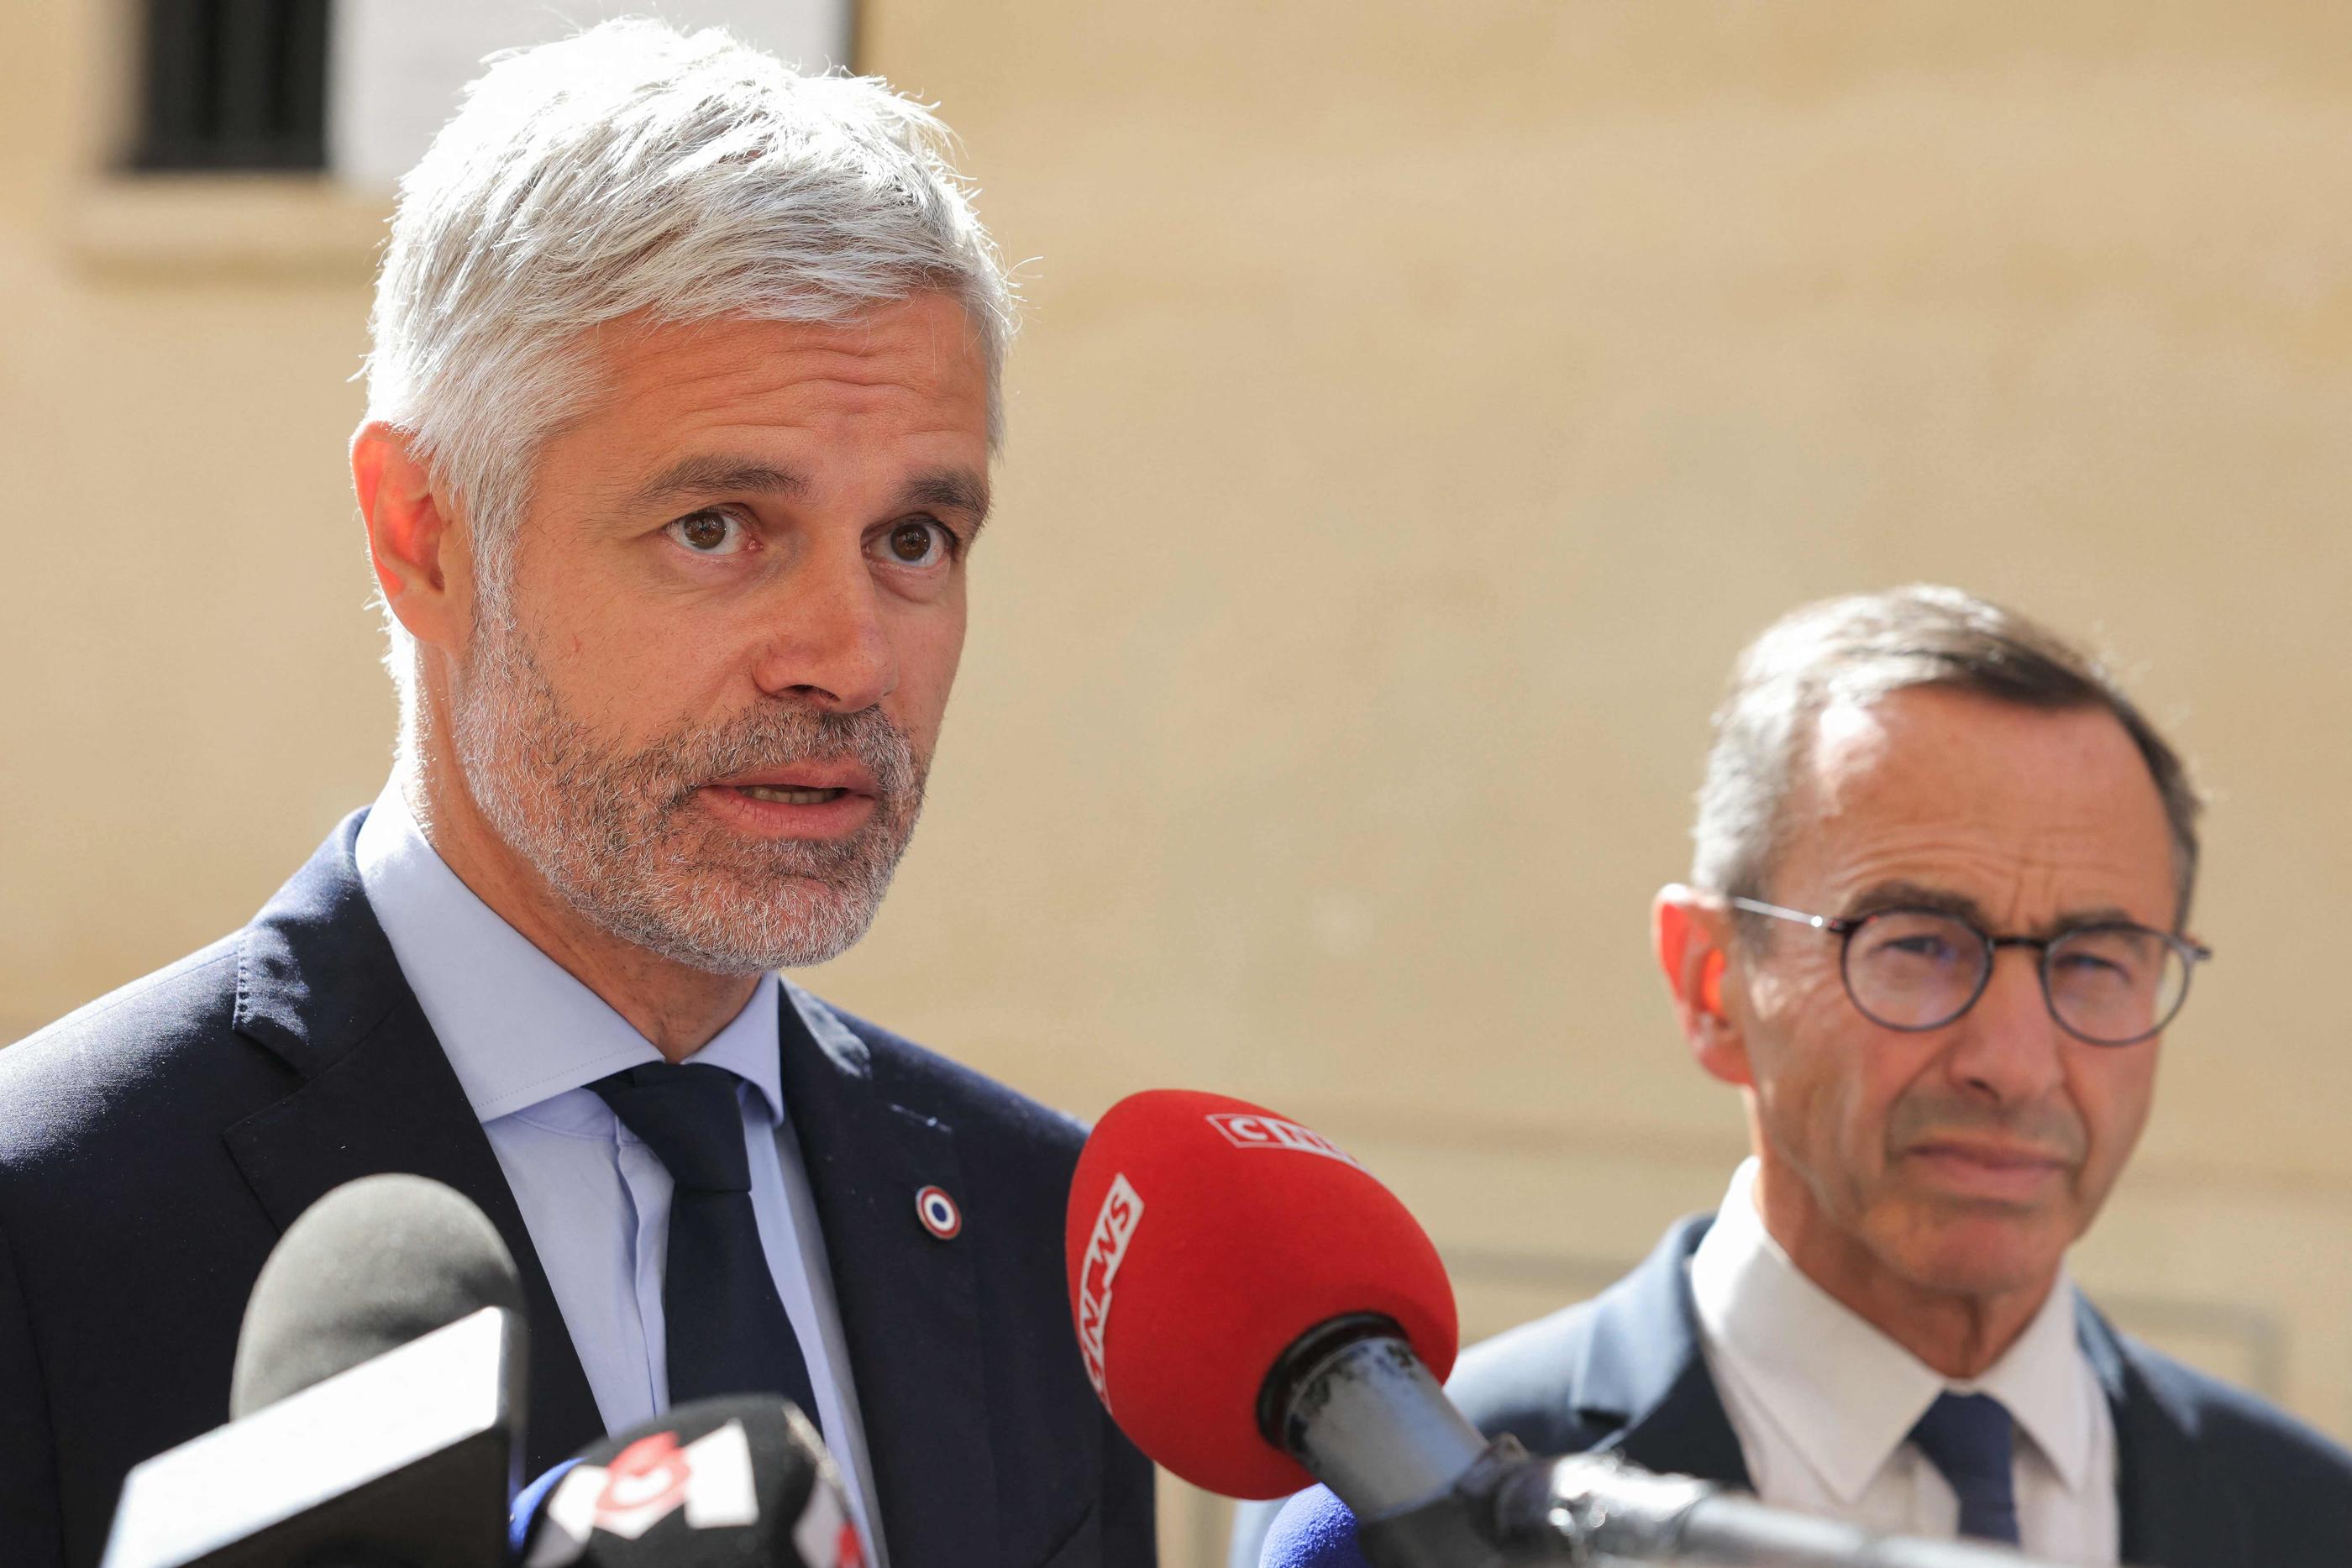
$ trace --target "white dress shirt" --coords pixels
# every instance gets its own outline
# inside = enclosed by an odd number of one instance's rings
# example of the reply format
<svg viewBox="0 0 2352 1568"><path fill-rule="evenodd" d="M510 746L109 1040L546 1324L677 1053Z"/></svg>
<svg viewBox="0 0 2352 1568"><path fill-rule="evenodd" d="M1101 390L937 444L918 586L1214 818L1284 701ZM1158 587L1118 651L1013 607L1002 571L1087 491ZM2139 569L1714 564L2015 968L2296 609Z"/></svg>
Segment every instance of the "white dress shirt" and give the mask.
<svg viewBox="0 0 2352 1568"><path fill-rule="evenodd" d="M1906 1438L1912 1427L1943 1391L1989 1394L2008 1407L2019 1429L2011 1478L2024 1552L2057 1562L2107 1568L2118 1562L2119 1530L2112 1412L2076 1336L2076 1292L2063 1270L2039 1313L1997 1363L1973 1382L1948 1380L1804 1276L1766 1230L1755 1201L1756 1160L1743 1163L1689 1267L1706 1364L1739 1441L1758 1495L1768 1504L1837 1518L1876 1531L1948 1538L1956 1531L1959 1503L1939 1471Z"/></svg>
<svg viewBox="0 0 2352 1568"><path fill-rule="evenodd" d="M371 905L484 1131L509 1185L608 1430L643 1422L668 1404L662 1288L673 1180L661 1162L586 1084L622 1069L663 1059L623 1017L482 903L426 842L394 783L387 785L363 823L355 846L359 873ZM819 1419L875 1563L887 1565L874 1521L872 1478L823 1240L801 1155L781 1097L780 1006L822 1007L782 981L763 979L742 1011L688 1060L724 1067L739 1076L756 1224L783 1305L807 1360Z"/></svg>

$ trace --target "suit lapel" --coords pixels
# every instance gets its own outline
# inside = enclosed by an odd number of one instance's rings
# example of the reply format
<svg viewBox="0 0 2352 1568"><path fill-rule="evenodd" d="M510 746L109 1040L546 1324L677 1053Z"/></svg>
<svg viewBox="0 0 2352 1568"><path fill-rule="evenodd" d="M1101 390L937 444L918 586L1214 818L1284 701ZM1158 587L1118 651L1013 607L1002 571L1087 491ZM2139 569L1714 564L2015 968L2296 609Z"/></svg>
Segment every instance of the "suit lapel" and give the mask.
<svg viewBox="0 0 2352 1568"><path fill-rule="evenodd" d="M549 1283L495 1155L367 904L352 855L362 813L350 818L247 927L240 951L236 1028L287 1063L302 1082L290 1096L228 1127L224 1140L255 1195L280 1233L327 1190L366 1175L404 1171L442 1181L478 1204L495 1225L519 1266L530 1324L526 1466L536 1474L602 1435L602 1421Z"/></svg>
<svg viewBox="0 0 2352 1568"><path fill-rule="evenodd" d="M1688 1475L1752 1490L1743 1452L1702 1358L1694 1358L1658 1402L1602 1448L1614 1448L1633 1463L1652 1471Z"/></svg>
<svg viewBox="0 0 2352 1568"><path fill-rule="evenodd" d="M1581 1418L1614 1432L1598 1445L1651 1470L1690 1475L1752 1490L1742 1449L1706 1366L1687 1264L1712 1218L1705 1216L1676 1226L1638 1269L1599 1298L1575 1385Z"/></svg>
<svg viewBox="0 0 2352 1568"><path fill-rule="evenodd" d="M2184 1568L2192 1564L2255 1562L2261 1556L2243 1537L2244 1510L2236 1496L2215 1496L2216 1478L2198 1465L2189 1417L2147 1376L2135 1354L2135 1348L2084 1300L2077 1297L2077 1336L2108 1401L2116 1433L2116 1490L2122 1561L2147 1568Z"/></svg>
<svg viewBox="0 0 2352 1568"><path fill-rule="evenodd" d="M898 1568L986 1562L997 1538L984 1351L971 1239L937 1239L918 1219L916 1194L930 1185L961 1199L965 1191L953 1130L935 1118L894 1103L877 1081L874 1048L816 999L788 985L782 1039L783 1092L818 1214L876 1486L886 1549ZM966 1212L964 1227L983 1232L989 1215Z"/></svg>

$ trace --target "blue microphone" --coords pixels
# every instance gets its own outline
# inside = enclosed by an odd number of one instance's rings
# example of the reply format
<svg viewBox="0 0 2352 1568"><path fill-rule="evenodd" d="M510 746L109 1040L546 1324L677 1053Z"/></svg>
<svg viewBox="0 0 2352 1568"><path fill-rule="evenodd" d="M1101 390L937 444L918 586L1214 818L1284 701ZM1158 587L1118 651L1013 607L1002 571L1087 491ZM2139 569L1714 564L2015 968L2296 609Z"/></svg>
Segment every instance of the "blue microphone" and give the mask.
<svg viewBox="0 0 2352 1568"><path fill-rule="evenodd" d="M1294 1495L1283 1507L1265 1537L1259 1560L1260 1568L1371 1568L1360 1546L1354 1514L1327 1488L1319 1485Z"/></svg>

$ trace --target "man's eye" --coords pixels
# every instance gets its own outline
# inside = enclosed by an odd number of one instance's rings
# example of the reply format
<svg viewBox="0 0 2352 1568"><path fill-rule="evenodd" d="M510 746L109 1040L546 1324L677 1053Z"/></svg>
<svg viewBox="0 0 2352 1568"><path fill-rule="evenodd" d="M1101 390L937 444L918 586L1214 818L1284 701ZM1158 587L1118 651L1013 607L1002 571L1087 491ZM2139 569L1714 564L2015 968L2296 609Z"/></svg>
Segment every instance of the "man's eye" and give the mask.
<svg viewBox="0 0 2352 1568"><path fill-rule="evenodd" d="M898 523L890 529L883 542L890 561L900 566L919 568L933 566L953 553L954 538L944 526L929 518L915 518Z"/></svg>
<svg viewBox="0 0 2352 1568"><path fill-rule="evenodd" d="M707 556L725 556L740 552L747 541L747 534L740 520L725 512L708 510L691 514L667 524L664 531L691 553Z"/></svg>

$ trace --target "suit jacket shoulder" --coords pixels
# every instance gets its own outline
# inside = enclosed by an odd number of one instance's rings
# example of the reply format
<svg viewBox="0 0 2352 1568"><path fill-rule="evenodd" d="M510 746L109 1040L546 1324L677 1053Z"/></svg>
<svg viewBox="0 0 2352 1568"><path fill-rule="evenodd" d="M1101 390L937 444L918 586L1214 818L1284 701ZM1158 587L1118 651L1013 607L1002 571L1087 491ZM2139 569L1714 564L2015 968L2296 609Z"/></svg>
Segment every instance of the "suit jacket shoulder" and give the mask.
<svg viewBox="0 0 2352 1568"><path fill-rule="evenodd" d="M2116 1330L2085 1301L2078 1309L2079 1340L2108 1396L2116 1428L2123 1560L2154 1568L2193 1568L2249 1561L2317 1566L2352 1562L2352 1453L2258 1396L2203 1374Z"/></svg>
<svg viewBox="0 0 2352 1568"><path fill-rule="evenodd" d="M226 1418L229 1372L247 1289L277 1233L247 1189L221 1134L225 1127L290 1092L293 1075L234 1034L238 947L232 938L124 987L0 1052L0 1401L12 1414L0 1427L0 1536L12 1543L11 1560L37 1564L95 1560L122 1475L132 1463ZM191 1223L191 1196L210 1198L201 1223Z"/></svg>
<svg viewBox="0 0 2352 1568"><path fill-rule="evenodd" d="M967 1065L923 1047L888 1030L827 1002L819 1002L871 1051L876 1086L903 1104L933 1107L965 1132L1011 1154L1026 1154L1059 1171L1065 1186L1088 1133L1086 1124L1027 1096Z"/></svg>
<svg viewBox="0 0 2352 1568"><path fill-rule="evenodd" d="M0 1172L39 1180L57 1156L93 1137L106 1137L168 1116L168 1101L192 1061L217 1058L216 1042L231 1031L236 992L237 939L231 936L96 999L0 1052Z"/></svg>
<svg viewBox="0 0 2352 1568"><path fill-rule="evenodd" d="M1688 1474L1742 1487L1750 1485L1743 1451L1706 1369L1687 1266L1712 1217L1696 1217L1672 1227L1646 1260L1594 1299L1508 1331L1464 1353L1447 1388L1475 1423L1490 1435L1508 1430L1535 1452L1562 1454L1605 1448L1649 1469Z"/></svg>

